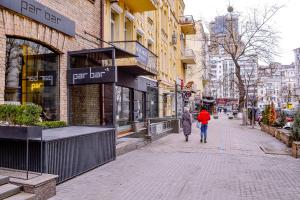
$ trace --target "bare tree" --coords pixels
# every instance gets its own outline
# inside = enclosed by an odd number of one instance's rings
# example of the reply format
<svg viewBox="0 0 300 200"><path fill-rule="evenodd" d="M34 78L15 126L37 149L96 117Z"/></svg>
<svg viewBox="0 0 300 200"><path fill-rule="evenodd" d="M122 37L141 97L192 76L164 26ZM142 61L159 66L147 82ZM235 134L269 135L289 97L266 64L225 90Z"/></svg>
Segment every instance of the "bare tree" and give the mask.
<svg viewBox="0 0 300 200"><path fill-rule="evenodd" d="M244 77L243 77L241 65L241 60L249 59L253 59L253 55L257 56L258 60L268 63L272 62L274 57L278 55L276 50L278 46L279 35L272 25L271 21L283 6L273 6L266 8L262 12L255 9L251 11L243 18L239 15L233 13L233 7L228 7L229 14L226 16L225 33L221 36L215 36L210 38L211 46L224 49L224 51L233 61L235 68L236 84L239 92L239 109L241 110L245 105L245 101L247 97L247 90L251 84L246 82ZM249 75L252 76L251 72Z"/></svg>

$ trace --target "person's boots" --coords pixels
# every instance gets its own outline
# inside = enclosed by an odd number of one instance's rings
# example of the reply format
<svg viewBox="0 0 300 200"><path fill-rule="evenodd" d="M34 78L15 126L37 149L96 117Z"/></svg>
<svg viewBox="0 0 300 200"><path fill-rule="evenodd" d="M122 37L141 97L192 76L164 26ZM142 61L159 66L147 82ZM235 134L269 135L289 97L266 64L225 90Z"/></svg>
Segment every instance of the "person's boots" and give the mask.
<svg viewBox="0 0 300 200"><path fill-rule="evenodd" d="M188 139L188 135L185 136L185 140L187 143Z"/></svg>
<svg viewBox="0 0 300 200"><path fill-rule="evenodd" d="M201 144L203 141L202 137L200 140Z"/></svg>
<svg viewBox="0 0 300 200"><path fill-rule="evenodd" d="M206 137L204 140L204 143L207 143Z"/></svg>

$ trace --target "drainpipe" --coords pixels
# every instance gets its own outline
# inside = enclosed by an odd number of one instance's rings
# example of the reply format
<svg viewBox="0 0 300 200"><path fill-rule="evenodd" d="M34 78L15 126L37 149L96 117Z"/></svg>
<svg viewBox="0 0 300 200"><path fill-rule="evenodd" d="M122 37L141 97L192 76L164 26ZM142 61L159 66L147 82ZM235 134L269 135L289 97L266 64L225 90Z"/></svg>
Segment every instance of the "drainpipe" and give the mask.
<svg viewBox="0 0 300 200"><path fill-rule="evenodd" d="M102 41L104 38L104 8L105 0L100 0L100 25L99 36ZM103 42L101 41L100 43L100 47L103 47Z"/></svg>

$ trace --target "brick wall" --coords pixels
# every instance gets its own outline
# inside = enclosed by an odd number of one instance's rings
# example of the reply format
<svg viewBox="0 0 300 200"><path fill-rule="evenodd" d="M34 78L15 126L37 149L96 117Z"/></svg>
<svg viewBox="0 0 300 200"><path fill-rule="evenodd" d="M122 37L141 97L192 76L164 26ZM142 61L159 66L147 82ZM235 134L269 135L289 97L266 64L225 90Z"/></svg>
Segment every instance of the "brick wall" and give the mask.
<svg viewBox="0 0 300 200"><path fill-rule="evenodd" d="M67 86L66 82L67 66L67 52L75 50L94 48L98 47L99 42L94 38L85 34L85 31L96 36L100 37L101 30L100 27L100 17L101 13L100 10L101 6L99 2L103 0L97 0L93 3L88 0L41 0L37 1L47 6L61 14L75 21L76 25L76 37L71 37L25 17L2 8L0 10L0 87L0 103L4 103L5 74L6 36L14 36L21 37L36 41L40 43L48 46L60 53L60 74L59 72L60 80L60 120L67 121Z"/></svg>

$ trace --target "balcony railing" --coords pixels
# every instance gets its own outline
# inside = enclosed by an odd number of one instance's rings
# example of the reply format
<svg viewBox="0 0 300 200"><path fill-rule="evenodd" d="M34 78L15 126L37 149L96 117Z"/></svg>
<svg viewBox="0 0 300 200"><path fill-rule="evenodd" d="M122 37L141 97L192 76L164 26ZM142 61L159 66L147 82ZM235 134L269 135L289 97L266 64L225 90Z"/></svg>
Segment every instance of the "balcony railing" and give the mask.
<svg viewBox="0 0 300 200"><path fill-rule="evenodd" d="M196 57L194 51L191 49L185 49L182 53L182 62L188 64L196 64Z"/></svg>
<svg viewBox="0 0 300 200"><path fill-rule="evenodd" d="M181 29L183 33L188 35L189 34L194 34L196 33L195 22L192 15L187 15L185 16L180 16L179 18L179 22L181 26Z"/></svg>
<svg viewBox="0 0 300 200"><path fill-rule="evenodd" d="M195 22L192 15L187 15L185 16L180 16L179 19L179 23L183 25L184 24L195 24Z"/></svg>
<svg viewBox="0 0 300 200"><path fill-rule="evenodd" d="M119 48L136 55L138 57L134 58L127 59L123 59L117 64L120 66L127 66L136 65L153 74L153 75L157 75L157 56L147 48L141 44L137 41L117 41L110 44L112 44Z"/></svg>

